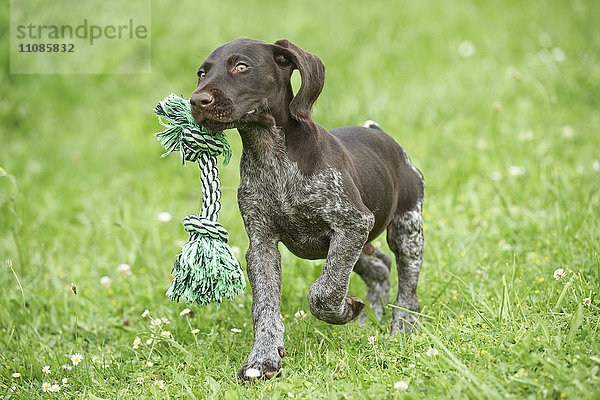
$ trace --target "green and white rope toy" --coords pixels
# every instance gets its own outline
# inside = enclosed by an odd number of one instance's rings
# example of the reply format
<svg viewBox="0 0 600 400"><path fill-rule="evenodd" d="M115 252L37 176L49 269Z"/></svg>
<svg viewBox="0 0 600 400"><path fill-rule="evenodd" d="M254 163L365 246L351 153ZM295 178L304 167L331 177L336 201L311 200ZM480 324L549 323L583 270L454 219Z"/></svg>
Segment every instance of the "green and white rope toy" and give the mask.
<svg viewBox="0 0 600 400"><path fill-rule="evenodd" d="M219 303L226 297L232 299L245 289L245 281L241 267L228 244L228 233L224 227L217 222L221 205L220 181L218 177L217 156L223 154L224 158L223 165L227 165L231 156L231 150L223 132L212 132L196 124L191 114L189 100L173 94L158 103L154 111L165 130L155 134L166 151L161 157L165 157L174 151L179 150L184 166L186 161L197 161L200 167L203 196L200 215L191 214L184 218L183 224L190 237L175 261L172 272L173 278L166 295L176 301L183 299L186 303L205 304L214 302Z"/></svg>

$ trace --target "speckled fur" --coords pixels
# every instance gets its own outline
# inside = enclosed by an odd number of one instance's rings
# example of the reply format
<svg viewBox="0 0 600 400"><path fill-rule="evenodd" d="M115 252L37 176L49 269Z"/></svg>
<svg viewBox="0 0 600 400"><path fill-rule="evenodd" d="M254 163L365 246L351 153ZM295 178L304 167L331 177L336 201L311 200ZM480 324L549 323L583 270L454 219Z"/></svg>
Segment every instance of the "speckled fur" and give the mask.
<svg viewBox="0 0 600 400"><path fill-rule="evenodd" d="M423 238L421 211L424 195L424 178L411 163L404 149L375 123L369 120L364 127L353 126L326 130L311 119L311 107L323 88L326 69L319 58L284 39L272 44L251 39L238 39L217 48L198 69L198 86L190 98L192 115L197 123L213 130L237 128L243 142L238 200L250 244L246 254L247 272L253 295L252 316L254 324L254 340L252 349L238 376L243 380L250 379L246 371L253 369L251 376L271 378L278 372L284 354L284 326L280 318L281 292L281 257L277 247L280 242L300 258L325 259L323 270L308 291L308 308L315 317L333 324L345 324L360 315L365 305L362 300L347 293L351 274L354 270L366 283L368 301L377 318L381 318L388 300L391 258L369 243L386 229L388 242L396 257L400 288L394 304L412 311L419 311L416 289L423 256ZM393 310L392 333L410 330L416 322L416 315L405 311ZM290 81L294 69L300 70L301 88L294 94Z"/></svg>
<svg viewBox="0 0 600 400"><path fill-rule="evenodd" d="M255 368L262 372L278 370L283 350L284 327L279 317L281 290L281 259L276 245L280 240L295 254L304 258L319 258L319 252L324 246L329 248L322 274L311 286L308 294L309 310L318 318L333 324L344 324L356 317L364 306L360 299L347 295L350 276L373 225L374 215L358 210L348 199L341 172L330 167L308 177L302 175L296 164L287 158L284 145L284 136L279 128L257 129L244 135L244 146L240 166L240 184L238 190L238 202L251 246L246 255L248 275L253 293L253 316L255 331L252 351L240 374L249 368Z"/></svg>

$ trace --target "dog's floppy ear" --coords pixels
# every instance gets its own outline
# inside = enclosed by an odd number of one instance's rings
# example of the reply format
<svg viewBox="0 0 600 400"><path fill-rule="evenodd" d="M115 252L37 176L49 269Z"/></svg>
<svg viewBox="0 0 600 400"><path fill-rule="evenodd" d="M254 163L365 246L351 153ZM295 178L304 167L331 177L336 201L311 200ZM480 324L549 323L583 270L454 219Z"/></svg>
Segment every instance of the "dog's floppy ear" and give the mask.
<svg viewBox="0 0 600 400"><path fill-rule="evenodd" d="M290 61L295 68L299 70L301 78L301 87L290 103L289 108L291 116L298 121L308 123L312 122L311 117L311 110L312 106L321 92L323 88L325 76L325 66L317 56L305 51L286 39L275 41L275 55L282 55Z"/></svg>

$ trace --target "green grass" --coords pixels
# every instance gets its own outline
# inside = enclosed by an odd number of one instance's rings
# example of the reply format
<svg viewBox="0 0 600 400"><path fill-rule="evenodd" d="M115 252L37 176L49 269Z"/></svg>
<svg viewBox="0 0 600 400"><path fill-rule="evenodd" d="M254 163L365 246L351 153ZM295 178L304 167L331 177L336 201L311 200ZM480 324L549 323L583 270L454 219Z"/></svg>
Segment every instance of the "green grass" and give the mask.
<svg viewBox="0 0 600 400"><path fill-rule="evenodd" d="M152 73L139 75L9 75L8 5L3 3L0 23L2 70L0 74L0 260L11 259L15 271L1 265L0 280L0 398L224 398L362 398L597 398L600 389L599 300L600 278L600 170L600 36L597 29L600 4L596 1L549 2L512 0L468 3L455 1L414 2L264 1L249 3L202 1L152 2ZM222 306L193 307L195 316L186 320L178 315L185 305L171 302L164 296L178 243L187 239L179 220L200 208L199 170L191 164L184 169L176 158L160 159L161 149L152 134L160 129L151 108L171 91L188 95L194 90L196 68L214 47L239 36L272 41L286 37L322 58L327 68L326 86L314 110L314 119L327 128L376 120L402 144L428 180L425 217L426 253L419 288L424 324L416 334L390 339L391 307L381 321L332 327L312 317L294 318L298 310L308 311L305 294L323 263L296 259L281 245L283 267L283 310L287 354L280 378L255 385L240 385L235 377L251 347L251 290ZM222 169L223 193L222 223L229 229L232 245L246 250L247 240L235 201L241 143L237 133L228 132L234 155L230 166ZM145 344L151 333L149 319L141 316L145 309L170 320L172 338ZM60 381L69 378L60 395L41 392L42 383ZM476 53L465 59L456 50L465 39L473 43ZM364 298L365 286L355 275L349 291ZM62 369L78 351L85 359L71 370ZM130 263L132 275L124 278L116 270L120 263ZM174 215L171 222L159 222L156 215L165 210ZM567 272L560 280L552 278L558 267ZM113 280L109 288L99 284L104 275ZM406 390L393 389L398 380L409 384ZM138 336L143 342L136 351L131 347ZM155 380L165 381L164 390L152 385ZM428 357L431 347L440 353Z"/></svg>

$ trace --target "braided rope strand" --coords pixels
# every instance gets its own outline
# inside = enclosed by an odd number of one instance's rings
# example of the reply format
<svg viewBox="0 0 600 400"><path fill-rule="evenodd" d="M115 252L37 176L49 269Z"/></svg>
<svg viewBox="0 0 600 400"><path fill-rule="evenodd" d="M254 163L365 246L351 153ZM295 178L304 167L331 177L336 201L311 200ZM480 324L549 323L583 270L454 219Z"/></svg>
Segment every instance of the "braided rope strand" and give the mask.
<svg viewBox="0 0 600 400"><path fill-rule="evenodd" d="M192 214L183 219L184 228L191 236L174 263L171 284L166 294L173 300L183 299L187 303L205 304L212 302L220 303L224 297L232 299L245 289L245 282L241 268L227 243L229 236L227 230L218 222L221 195L217 155L224 154L224 166L230 161L231 150L223 132L211 132L197 125L191 115L189 100L172 94L156 105L155 113L166 130L155 134L166 151L162 158L176 150L180 152L183 164L187 161L197 161L200 168L203 197L200 215Z"/></svg>

